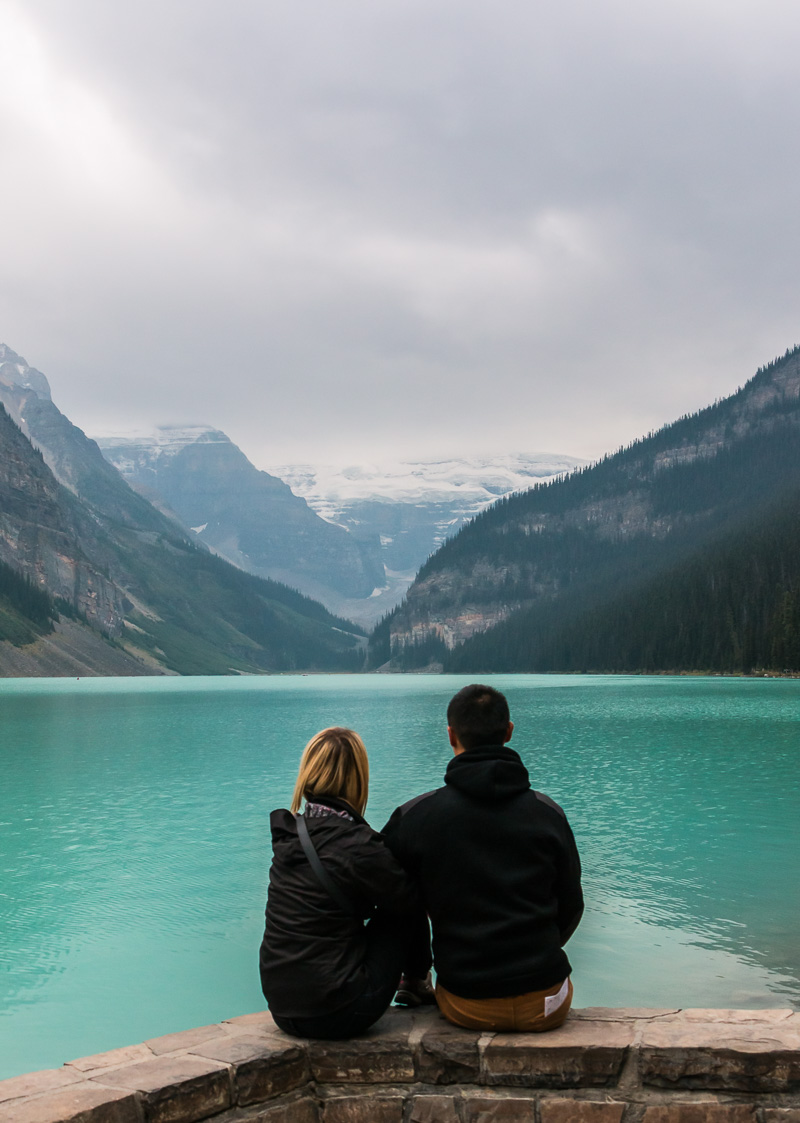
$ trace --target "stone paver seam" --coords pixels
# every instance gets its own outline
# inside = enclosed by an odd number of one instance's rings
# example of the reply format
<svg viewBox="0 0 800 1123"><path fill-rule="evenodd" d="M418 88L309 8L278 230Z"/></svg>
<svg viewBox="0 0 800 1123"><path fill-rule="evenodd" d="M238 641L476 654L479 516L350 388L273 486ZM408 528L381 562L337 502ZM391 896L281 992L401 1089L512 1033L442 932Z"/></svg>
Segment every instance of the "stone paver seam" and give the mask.
<svg viewBox="0 0 800 1123"><path fill-rule="evenodd" d="M306 1064L309 1075L306 1084L293 1090L289 1095L304 1097L311 1101L314 1105L318 1119L322 1120L323 1103L318 1084L314 1079L311 1071L309 1059L306 1052ZM254 1107L265 1105L253 1105ZM283 1095L278 1098L282 1099Z"/></svg>
<svg viewBox="0 0 800 1123"><path fill-rule="evenodd" d="M143 1094L137 1090L123 1089L102 1084L98 1081L91 1080L92 1084L96 1084L105 1091L109 1091L118 1093L122 1091L127 1092L135 1107L136 1112L141 1123L147 1123L147 1114L145 1106ZM90 1109L90 1119L95 1111L103 1107L108 1103L113 1103L113 1100L108 1100L94 1109ZM80 1120L81 1115L77 1116Z"/></svg>
<svg viewBox="0 0 800 1123"><path fill-rule="evenodd" d="M424 1023L412 1024L412 1028L408 1033L408 1045L411 1051L416 1065L421 1042L423 1037L430 1027Z"/></svg>
<svg viewBox="0 0 800 1123"><path fill-rule="evenodd" d="M48 1074L53 1071L58 1073L62 1070L42 1070L38 1073L24 1074L19 1077L12 1077L0 1084L0 1109L4 1105L40 1098L47 1095L52 1095L86 1079L84 1074L71 1073L72 1079L63 1081L55 1080L51 1083L46 1083L37 1090L8 1093L1 1087L3 1083L9 1084L13 1081L21 1081L23 1076L32 1081L44 1073Z"/></svg>
<svg viewBox="0 0 800 1123"><path fill-rule="evenodd" d="M141 1061L128 1061L113 1065L94 1068L83 1071L73 1067L72 1062L65 1062L63 1067L72 1071L78 1072L83 1079L92 1080L98 1083L103 1076L112 1074L129 1067L134 1063L145 1063L145 1060L153 1060L157 1059L156 1055L151 1053L149 1058L144 1059Z"/></svg>
<svg viewBox="0 0 800 1123"><path fill-rule="evenodd" d="M143 1094L137 1091L133 1091L133 1097L137 1112L142 1123L146 1123L147 1119L147 1114Z"/></svg>
<svg viewBox="0 0 800 1123"><path fill-rule="evenodd" d="M411 1117L413 1112L416 1097L412 1092L404 1102L402 1118L404 1123L412 1123ZM411 1035L409 1034L409 1044Z"/></svg>
<svg viewBox="0 0 800 1123"><path fill-rule="evenodd" d="M621 1123L640 1123L643 1119L646 1108L646 1104L642 1102L638 1102L628 1101L625 1105L623 1112Z"/></svg>
<svg viewBox="0 0 800 1123"><path fill-rule="evenodd" d="M478 1041L479 1071L479 1083L485 1086L488 1082L489 1073L487 1065L486 1053L489 1045L496 1035L493 1031L480 1034Z"/></svg>
<svg viewBox="0 0 800 1123"><path fill-rule="evenodd" d="M641 1074L641 1046L644 1033L644 1025L638 1019L633 1028L633 1041L625 1050L623 1061L617 1083L617 1087L627 1098L638 1099L641 1094L642 1087ZM635 1119L630 1123L639 1123Z"/></svg>
<svg viewBox="0 0 800 1123"><path fill-rule="evenodd" d="M426 1090L410 1096L405 1110L404 1123L415 1123L413 1118L417 1101L421 1099L449 1099L453 1109L453 1113L459 1123L464 1123L464 1116L461 1106L462 1096L457 1092L450 1095L440 1089L432 1092Z"/></svg>
<svg viewBox="0 0 800 1123"><path fill-rule="evenodd" d="M236 1064L225 1061L216 1062L222 1064L226 1067L228 1074L228 1082L231 1108L238 1106L238 1093L237 1070ZM192 1054L190 1050L185 1051L190 1055L195 1056L200 1060L204 1060L208 1059L199 1054Z"/></svg>

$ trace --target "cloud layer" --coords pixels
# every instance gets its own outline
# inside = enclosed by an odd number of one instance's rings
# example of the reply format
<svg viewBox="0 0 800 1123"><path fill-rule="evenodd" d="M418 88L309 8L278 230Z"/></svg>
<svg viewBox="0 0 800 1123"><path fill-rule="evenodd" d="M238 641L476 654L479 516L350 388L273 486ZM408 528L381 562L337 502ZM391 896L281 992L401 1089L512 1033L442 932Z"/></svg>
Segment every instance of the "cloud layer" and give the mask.
<svg viewBox="0 0 800 1123"><path fill-rule="evenodd" d="M288 2L147 0L125 7L100 0L0 2L0 139L3 157L0 245L0 337L51 377L56 402L88 432L192 420L222 427L257 463L521 450L595 456L734 389L762 363L800 339L796 279L800 9L781 0L678 0L657 7L630 0L499 0L491 6L471 0L356 0Z"/></svg>

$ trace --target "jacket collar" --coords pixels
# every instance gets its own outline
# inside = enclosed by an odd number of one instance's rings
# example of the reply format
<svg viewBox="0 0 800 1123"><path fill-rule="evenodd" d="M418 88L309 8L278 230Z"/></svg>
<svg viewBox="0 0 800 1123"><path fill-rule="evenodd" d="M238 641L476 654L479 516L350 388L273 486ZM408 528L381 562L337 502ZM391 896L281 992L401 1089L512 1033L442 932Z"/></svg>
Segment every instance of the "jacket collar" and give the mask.
<svg viewBox="0 0 800 1123"><path fill-rule="evenodd" d="M350 804L343 800L329 795L315 796L306 802L317 804L329 808L334 811L339 812L344 811L351 819L357 823L363 824L367 822L362 816L358 814Z"/></svg>

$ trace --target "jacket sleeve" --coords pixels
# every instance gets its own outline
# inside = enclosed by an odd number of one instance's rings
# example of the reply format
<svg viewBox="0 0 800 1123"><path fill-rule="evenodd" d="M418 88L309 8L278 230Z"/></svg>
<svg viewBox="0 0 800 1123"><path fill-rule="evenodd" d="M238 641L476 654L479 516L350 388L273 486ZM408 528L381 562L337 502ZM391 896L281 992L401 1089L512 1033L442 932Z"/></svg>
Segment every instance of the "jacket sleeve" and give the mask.
<svg viewBox="0 0 800 1123"><path fill-rule="evenodd" d="M415 884L395 858L378 833L368 828L369 835L359 838L358 843L341 854L341 860L346 863L346 870L342 870L342 878L353 893L370 905L395 914L404 914L417 910L420 906L420 898Z"/></svg>
<svg viewBox="0 0 800 1123"><path fill-rule="evenodd" d="M380 833L386 845L398 861L406 868L406 862L403 861L402 852L402 807L398 807L392 814Z"/></svg>
<svg viewBox="0 0 800 1123"><path fill-rule="evenodd" d="M396 808L381 831L381 835L390 851L401 865L413 878L417 879L421 858L419 847L419 820L417 820L417 829L409 826L409 813L423 800L434 793L429 792L415 798Z"/></svg>
<svg viewBox="0 0 800 1123"><path fill-rule="evenodd" d="M574 837L568 822L564 819L563 827L564 835L563 844L560 850L557 869L558 921L561 946L565 944L576 930L583 914L584 906L581 884L581 863Z"/></svg>

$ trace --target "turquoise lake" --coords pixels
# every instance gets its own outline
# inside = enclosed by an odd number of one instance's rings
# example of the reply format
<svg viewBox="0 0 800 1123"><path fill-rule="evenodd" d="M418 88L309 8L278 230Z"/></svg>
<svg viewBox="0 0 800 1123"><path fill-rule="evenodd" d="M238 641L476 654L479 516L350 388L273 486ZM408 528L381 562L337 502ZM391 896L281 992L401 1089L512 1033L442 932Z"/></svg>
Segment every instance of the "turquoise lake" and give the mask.
<svg viewBox="0 0 800 1123"><path fill-rule="evenodd" d="M0 680L0 1078L262 1008L257 967L269 859L268 812L289 802L301 748L316 730L335 723L354 727L365 738L373 771L367 817L379 829L397 803L438 785L450 756L443 716L448 699L470 679L459 676L284 676L267 678ZM587 915L567 949L574 966L575 1005L800 1007L800 681L672 677L489 676L509 697L516 730L512 744L530 769L532 784L563 804L583 857Z"/></svg>

